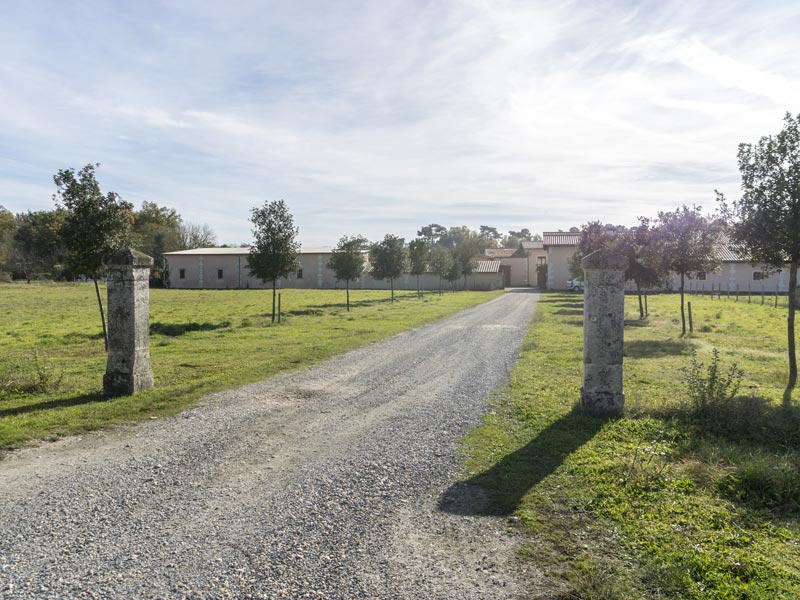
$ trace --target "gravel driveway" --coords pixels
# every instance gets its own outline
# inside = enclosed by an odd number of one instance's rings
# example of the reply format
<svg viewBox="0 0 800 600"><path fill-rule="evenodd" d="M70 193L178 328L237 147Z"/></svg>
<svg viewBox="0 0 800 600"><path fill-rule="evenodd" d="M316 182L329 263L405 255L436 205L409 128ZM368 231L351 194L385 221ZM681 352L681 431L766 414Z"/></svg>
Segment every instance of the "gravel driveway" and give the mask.
<svg viewBox="0 0 800 600"><path fill-rule="evenodd" d="M504 384L517 355L538 295L524 292L507 294L450 318L369 346L311 368L205 398L201 406L174 417L50 443L13 453L0 463L0 598L309 598L462 599L523 597L537 574L520 572L514 559L515 534L503 520L490 517L466 517L438 512L437 499L452 482L458 438L481 417L487 392Z"/></svg>

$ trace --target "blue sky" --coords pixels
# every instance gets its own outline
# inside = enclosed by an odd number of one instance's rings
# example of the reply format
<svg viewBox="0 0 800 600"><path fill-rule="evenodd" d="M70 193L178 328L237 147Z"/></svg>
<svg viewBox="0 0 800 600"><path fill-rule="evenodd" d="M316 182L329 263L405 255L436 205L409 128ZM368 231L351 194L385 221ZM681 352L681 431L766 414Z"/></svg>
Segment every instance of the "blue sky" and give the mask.
<svg viewBox="0 0 800 600"><path fill-rule="evenodd" d="M648 2L418 1L312 2L94 1L46 2L6 2L0 22L0 203L14 212L52 208L53 174L59 169L100 161L100 184L139 206L144 199L176 208L187 221L210 224L222 243L250 241L249 209L267 200L286 199L306 245L334 244L341 235L363 234L374 240L389 232L411 238L423 224L495 226L504 231L526 227L536 232L569 227L595 219L626 224L688 202L712 210L715 187L733 197L738 193L737 144L779 131L784 112L800 113L800 4L796 2Z"/></svg>

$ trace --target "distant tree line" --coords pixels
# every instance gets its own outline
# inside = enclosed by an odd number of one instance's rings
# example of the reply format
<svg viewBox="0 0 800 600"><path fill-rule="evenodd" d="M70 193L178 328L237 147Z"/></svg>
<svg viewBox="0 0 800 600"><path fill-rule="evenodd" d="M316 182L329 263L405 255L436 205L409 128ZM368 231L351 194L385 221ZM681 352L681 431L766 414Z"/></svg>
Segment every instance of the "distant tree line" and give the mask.
<svg viewBox="0 0 800 600"><path fill-rule="evenodd" d="M69 244L70 239L90 239L105 231L110 237L109 246L131 246L155 258L152 276L156 281L164 277L162 255L167 252L217 245L216 235L207 224L198 224L185 221L176 210L146 201L137 209L112 192L104 196L99 193L99 186L93 186L95 167L90 170L85 168L78 172L71 170L60 171L56 206L50 210L30 211L14 214L0 204L0 280L74 280L80 276L93 277L92 269L80 259L80 252ZM77 201L92 197L104 200L91 203Z"/></svg>

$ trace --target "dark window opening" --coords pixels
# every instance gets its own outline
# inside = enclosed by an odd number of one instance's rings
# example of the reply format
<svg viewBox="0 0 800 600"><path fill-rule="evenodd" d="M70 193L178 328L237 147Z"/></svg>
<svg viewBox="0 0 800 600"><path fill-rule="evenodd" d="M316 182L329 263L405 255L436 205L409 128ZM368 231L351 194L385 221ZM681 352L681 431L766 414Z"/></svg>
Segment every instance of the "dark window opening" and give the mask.
<svg viewBox="0 0 800 600"><path fill-rule="evenodd" d="M223 269L218 269L218 279L223 279Z"/></svg>
<svg viewBox="0 0 800 600"><path fill-rule="evenodd" d="M297 272L297 279L302 279L303 277L303 269L299 269Z"/></svg>
<svg viewBox="0 0 800 600"><path fill-rule="evenodd" d="M179 278L181 279L185 279L185 269L179 269Z"/></svg>
<svg viewBox="0 0 800 600"><path fill-rule="evenodd" d="M697 272L696 277L699 280L706 280L706 273L704 272Z"/></svg>
<svg viewBox="0 0 800 600"><path fill-rule="evenodd" d="M755 271L753 273L753 280L756 281L765 279L765 276L763 272Z"/></svg>

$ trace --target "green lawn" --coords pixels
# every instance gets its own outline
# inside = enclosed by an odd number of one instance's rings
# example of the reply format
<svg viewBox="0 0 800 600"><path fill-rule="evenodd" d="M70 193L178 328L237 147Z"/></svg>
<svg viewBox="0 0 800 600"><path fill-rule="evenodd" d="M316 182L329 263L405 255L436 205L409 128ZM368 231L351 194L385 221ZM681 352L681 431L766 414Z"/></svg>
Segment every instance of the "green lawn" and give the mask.
<svg viewBox="0 0 800 600"><path fill-rule="evenodd" d="M625 365L626 417L604 421L575 414L582 374L582 295L543 293L521 357L512 374L510 385L495 397L492 410L464 442L464 481L486 487L490 500L489 512L515 518L528 540L520 550L520 559L545 568L553 585L547 597L592 599L645 598L799 598L800 590L800 421L797 407L781 408L781 398L786 379L786 308L752 302L692 297L695 335L681 339L678 295L650 296L650 318L640 322L634 296L626 298ZM714 347L718 348L724 368L735 362L746 373L738 397L718 411L701 415L688 404L684 380L693 349L707 366Z"/></svg>
<svg viewBox="0 0 800 600"><path fill-rule="evenodd" d="M105 370L105 356L94 290L91 284L0 285L0 449L11 449L33 439L50 439L145 417L172 414L190 406L202 394L252 382L313 363L373 341L436 320L495 297L501 292L461 292L427 296L420 301L414 293L398 292L396 303L389 302L389 291L351 291L352 312L345 312L343 290L282 290L283 322L279 326L270 323L271 290L151 290L151 354L156 388L132 397L109 399L102 398L102 377Z"/></svg>

